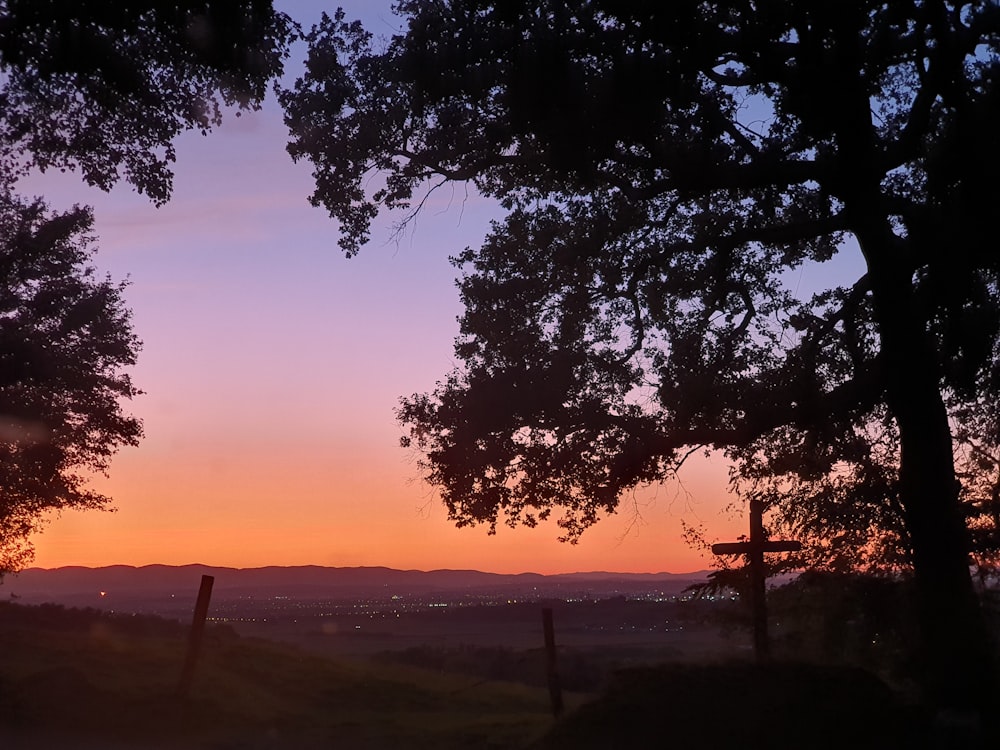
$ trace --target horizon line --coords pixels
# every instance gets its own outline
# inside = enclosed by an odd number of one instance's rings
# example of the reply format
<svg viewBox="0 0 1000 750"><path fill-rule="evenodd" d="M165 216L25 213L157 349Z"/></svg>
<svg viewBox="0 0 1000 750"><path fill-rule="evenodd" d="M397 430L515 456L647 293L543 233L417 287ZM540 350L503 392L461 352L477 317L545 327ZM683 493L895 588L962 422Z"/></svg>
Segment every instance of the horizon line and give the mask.
<svg viewBox="0 0 1000 750"><path fill-rule="evenodd" d="M95 565L73 564L50 567L30 566L18 571L12 571L6 574L15 576L28 571L44 571L51 572L70 569L99 570L111 568L128 568L136 570L155 567L168 568L208 568L238 571L246 571L274 569L380 570L400 572L429 573L455 572L477 573L501 576L537 576L550 577L591 575L614 576L670 576L674 577L703 576L713 571L709 568L678 573L667 571L653 571L633 572L602 570L584 570L555 573L540 573L533 571L523 571L516 573L503 573L473 568L434 568L430 569L408 568L396 568L384 565L322 565L318 564L270 565L240 567L228 565L218 565L196 562L180 564L160 563L150 563L139 565L127 563L115 563L104 565Z"/></svg>

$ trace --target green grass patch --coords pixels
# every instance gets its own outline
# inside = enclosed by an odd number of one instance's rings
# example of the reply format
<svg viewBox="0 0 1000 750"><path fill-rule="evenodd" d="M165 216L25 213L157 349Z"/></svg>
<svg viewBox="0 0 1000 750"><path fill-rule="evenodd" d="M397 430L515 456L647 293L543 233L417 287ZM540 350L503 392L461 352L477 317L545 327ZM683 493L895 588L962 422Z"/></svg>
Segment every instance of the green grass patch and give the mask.
<svg viewBox="0 0 1000 750"><path fill-rule="evenodd" d="M42 736L136 745L229 748L289 747L410 748L521 748L538 738L551 724L547 693L541 689L502 683L481 682L412 668L340 662L267 641L236 637L231 631L209 628L192 690L185 699L174 695L187 644L184 628L160 632L131 628L123 619L65 609L71 628L50 610L47 623L23 615L32 608L0 605L0 634L6 646L0 658L0 730L25 741Z"/></svg>

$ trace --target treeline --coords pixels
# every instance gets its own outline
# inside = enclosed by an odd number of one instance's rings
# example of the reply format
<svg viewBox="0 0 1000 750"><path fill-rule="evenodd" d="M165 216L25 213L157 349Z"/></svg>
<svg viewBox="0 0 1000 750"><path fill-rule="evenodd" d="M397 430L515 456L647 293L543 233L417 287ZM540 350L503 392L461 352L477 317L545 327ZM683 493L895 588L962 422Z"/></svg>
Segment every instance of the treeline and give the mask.
<svg viewBox="0 0 1000 750"><path fill-rule="evenodd" d="M24 605L13 602L0 602L0 631L24 630L58 632L86 632L98 627L126 636L143 637L186 638L190 624L154 615L135 613L117 613L88 608L74 608L56 604ZM220 637L236 637L235 631L224 625L217 625L212 628L213 635Z"/></svg>

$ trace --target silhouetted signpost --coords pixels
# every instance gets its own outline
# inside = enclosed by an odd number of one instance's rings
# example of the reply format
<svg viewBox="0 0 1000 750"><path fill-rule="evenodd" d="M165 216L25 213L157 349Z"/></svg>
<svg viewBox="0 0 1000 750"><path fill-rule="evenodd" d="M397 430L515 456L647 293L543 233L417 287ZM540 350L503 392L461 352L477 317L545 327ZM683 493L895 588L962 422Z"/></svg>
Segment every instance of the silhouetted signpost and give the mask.
<svg viewBox="0 0 1000 750"><path fill-rule="evenodd" d="M767 630L766 589L766 570L764 562L764 553L800 551L801 543L797 541L768 541L764 535L763 520L764 502L757 500L750 500L750 536L748 541L712 544L712 553L718 555L746 555L750 576L751 598L754 639L754 654L758 662L766 661L769 655L769 648Z"/></svg>
<svg viewBox="0 0 1000 750"><path fill-rule="evenodd" d="M215 577L208 575L203 575L195 608L186 658L178 686L178 695L186 697L190 689L201 648L209 604Z"/></svg>

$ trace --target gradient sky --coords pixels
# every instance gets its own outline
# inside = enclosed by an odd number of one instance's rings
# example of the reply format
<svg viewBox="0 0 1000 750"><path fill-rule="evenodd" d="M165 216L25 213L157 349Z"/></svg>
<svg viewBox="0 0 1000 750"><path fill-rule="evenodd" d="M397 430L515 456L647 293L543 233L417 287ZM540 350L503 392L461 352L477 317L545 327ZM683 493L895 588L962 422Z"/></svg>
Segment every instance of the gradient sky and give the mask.
<svg viewBox="0 0 1000 750"><path fill-rule="evenodd" d="M238 567L273 565L383 565L401 568L472 568L500 572L563 572L590 570L683 572L710 567L709 557L684 545L681 523L704 524L710 538L729 539L745 530L745 519L726 514L726 466L722 459L693 461L678 483L651 488L623 501L620 512L586 533L578 545L559 544L554 524L487 535L484 528L454 529L434 492L420 481L413 457L397 446L402 430L392 415L400 396L431 389L453 366L452 342L460 309L448 256L481 240L495 206L462 190L438 191L405 236L393 239L392 217L383 217L362 255L347 261L336 246L336 223L306 201L312 187L308 164L293 165L285 150L287 134L272 97L261 112L232 118L207 138L193 133L180 138L173 200L159 210L124 185L107 194L88 188L75 175L39 175L21 184L25 192L43 194L54 209L85 202L95 207L100 248L95 264L117 279L131 278L127 299L144 346L133 377L146 394L132 403L148 434L139 447L120 452L108 478L94 483L116 499L117 512L66 512L34 538L38 566L200 563ZM351 17L361 17L375 33L391 34L393 21L385 3L340 0ZM278 5L305 24L311 23L326 4L292 0ZM289 59L289 75L300 71L303 49Z"/></svg>

